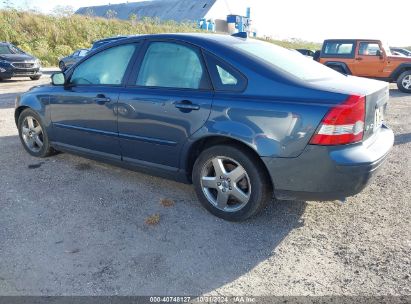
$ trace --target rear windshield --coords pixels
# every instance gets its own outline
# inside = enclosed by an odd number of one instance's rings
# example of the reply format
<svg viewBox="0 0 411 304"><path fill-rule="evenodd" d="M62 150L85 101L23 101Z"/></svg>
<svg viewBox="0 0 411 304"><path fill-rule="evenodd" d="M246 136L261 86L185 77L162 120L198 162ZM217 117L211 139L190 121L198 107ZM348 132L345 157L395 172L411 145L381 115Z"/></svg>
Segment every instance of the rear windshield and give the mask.
<svg viewBox="0 0 411 304"><path fill-rule="evenodd" d="M298 52L289 50L267 42L255 41L250 42L236 43L233 46L238 49L254 56L273 66L273 67L300 79L307 81L328 78L333 78L341 76L341 74L311 59L306 57Z"/></svg>

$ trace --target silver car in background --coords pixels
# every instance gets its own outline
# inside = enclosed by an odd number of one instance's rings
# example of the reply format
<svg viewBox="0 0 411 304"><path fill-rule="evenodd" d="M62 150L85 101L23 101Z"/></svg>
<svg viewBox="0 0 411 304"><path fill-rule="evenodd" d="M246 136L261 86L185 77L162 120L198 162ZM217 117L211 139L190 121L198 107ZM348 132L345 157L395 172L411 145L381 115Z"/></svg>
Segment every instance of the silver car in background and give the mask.
<svg viewBox="0 0 411 304"><path fill-rule="evenodd" d="M59 60L59 67L63 72L73 65L78 61L87 55L89 51L89 49L78 49L70 55Z"/></svg>

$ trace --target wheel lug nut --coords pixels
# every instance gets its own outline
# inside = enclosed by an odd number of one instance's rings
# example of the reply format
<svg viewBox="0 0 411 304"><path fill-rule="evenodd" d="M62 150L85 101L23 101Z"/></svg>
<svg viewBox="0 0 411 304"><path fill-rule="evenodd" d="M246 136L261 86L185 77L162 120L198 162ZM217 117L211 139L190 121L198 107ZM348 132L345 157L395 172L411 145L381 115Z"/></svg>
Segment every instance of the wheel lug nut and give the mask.
<svg viewBox="0 0 411 304"><path fill-rule="evenodd" d="M223 176L220 176L220 179L223 179Z"/></svg>
<svg viewBox="0 0 411 304"><path fill-rule="evenodd" d="M226 192L226 189L222 189L222 192Z"/></svg>
<svg viewBox="0 0 411 304"><path fill-rule="evenodd" d="M231 181L229 177L227 180L229 183Z"/></svg>
<svg viewBox="0 0 411 304"><path fill-rule="evenodd" d="M219 186L221 186L221 183L219 182L216 184Z"/></svg>
<svg viewBox="0 0 411 304"><path fill-rule="evenodd" d="M232 189L232 187L229 187L230 192Z"/></svg>

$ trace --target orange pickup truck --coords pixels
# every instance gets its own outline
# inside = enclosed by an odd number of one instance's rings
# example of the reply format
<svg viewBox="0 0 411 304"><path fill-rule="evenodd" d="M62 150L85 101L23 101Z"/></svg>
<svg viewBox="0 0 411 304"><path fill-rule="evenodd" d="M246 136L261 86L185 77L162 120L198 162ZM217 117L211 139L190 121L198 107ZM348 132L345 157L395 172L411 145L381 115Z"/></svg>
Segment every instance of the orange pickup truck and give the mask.
<svg viewBox="0 0 411 304"><path fill-rule="evenodd" d="M411 57L392 56L390 48L378 40L360 39L333 39L324 41L323 46L318 61L344 74L365 77L373 78L390 82L396 82L400 90L407 93L411 93Z"/></svg>

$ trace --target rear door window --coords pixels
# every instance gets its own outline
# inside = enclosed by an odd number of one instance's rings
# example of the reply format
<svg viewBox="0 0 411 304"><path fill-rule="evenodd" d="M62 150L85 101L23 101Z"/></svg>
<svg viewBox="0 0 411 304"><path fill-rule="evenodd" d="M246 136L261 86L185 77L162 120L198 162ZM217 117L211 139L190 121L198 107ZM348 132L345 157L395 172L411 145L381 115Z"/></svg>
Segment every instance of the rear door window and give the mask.
<svg viewBox="0 0 411 304"><path fill-rule="evenodd" d="M209 89L210 85L209 78L202 60L202 56L199 49L183 44L171 42L152 42L148 47L140 68L136 83L138 86L171 88L188 89Z"/></svg>

